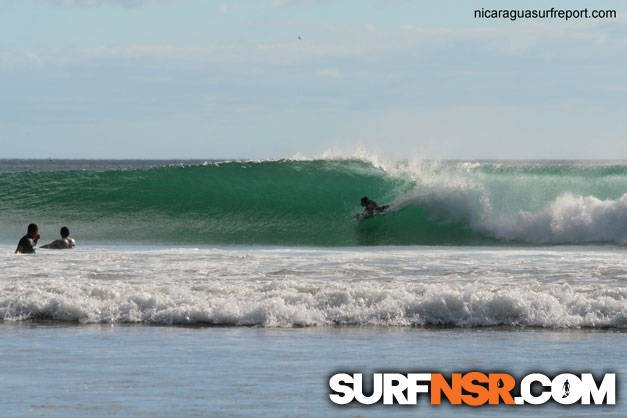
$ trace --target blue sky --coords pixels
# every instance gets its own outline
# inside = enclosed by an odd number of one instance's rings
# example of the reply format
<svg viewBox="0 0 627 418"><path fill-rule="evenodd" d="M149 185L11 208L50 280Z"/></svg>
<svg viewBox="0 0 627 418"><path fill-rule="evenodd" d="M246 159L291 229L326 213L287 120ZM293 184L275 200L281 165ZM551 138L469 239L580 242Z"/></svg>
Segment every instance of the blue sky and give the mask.
<svg viewBox="0 0 627 418"><path fill-rule="evenodd" d="M0 158L267 158L322 155L328 152L345 155L363 151L393 158L627 158L626 118L627 18L624 1L555 1L553 7L618 9L619 17L611 20L541 21L514 22L473 19L474 8L545 8L546 2L365 0L355 1L309 0L206 1L194 0L5 0L0 7Z"/></svg>

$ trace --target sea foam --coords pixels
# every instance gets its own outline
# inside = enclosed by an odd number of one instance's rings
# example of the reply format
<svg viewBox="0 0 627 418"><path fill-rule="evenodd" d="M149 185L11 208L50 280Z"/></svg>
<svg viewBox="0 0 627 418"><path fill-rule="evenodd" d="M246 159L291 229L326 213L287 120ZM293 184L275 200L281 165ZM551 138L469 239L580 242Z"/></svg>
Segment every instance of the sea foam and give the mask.
<svg viewBox="0 0 627 418"><path fill-rule="evenodd" d="M271 283L185 286L177 285L131 285L120 283L106 285L62 285L58 283L40 282L41 290L28 285L1 288L0 315L4 321L49 320L88 323L124 323L284 327L334 325L425 326L478 327L485 326L533 326L551 328L625 328L627 324L625 309L626 290L591 289L565 285L535 286L530 285L496 289L478 284L461 286L420 284L396 286L358 282L351 284L320 285L313 282L287 281L280 283Z"/></svg>
<svg viewBox="0 0 627 418"><path fill-rule="evenodd" d="M477 327L490 326L564 328L625 328L627 324L627 293L624 260L619 251L603 253L581 251L527 250L523 251L489 250L466 252L458 249L446 250L421 248L413 250L347 251L264 249L254 250L179 250L141 251L81 250L70 254L50 253L33 257L5 257L2 262L12 274L0 280L0 318L5 321L50 320L62 322L253 326L271 327L330 326L422 326Z"/></svg>

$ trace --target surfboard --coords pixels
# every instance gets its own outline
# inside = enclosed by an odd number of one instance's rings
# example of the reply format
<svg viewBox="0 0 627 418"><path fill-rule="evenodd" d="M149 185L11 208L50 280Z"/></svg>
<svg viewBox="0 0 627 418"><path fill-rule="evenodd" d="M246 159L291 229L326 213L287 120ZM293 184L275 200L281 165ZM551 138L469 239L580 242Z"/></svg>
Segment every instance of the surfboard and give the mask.
<svg viewBox="0 0 627 418"><path fill-rule="evenodd" d="M389 205L384 205L386 206L381 206L379 210L374 211L373 213L361 212L354 215L354 219L358 220L359 221L367 219L369 219L380 216L384 216L388 213Z"/></svg>

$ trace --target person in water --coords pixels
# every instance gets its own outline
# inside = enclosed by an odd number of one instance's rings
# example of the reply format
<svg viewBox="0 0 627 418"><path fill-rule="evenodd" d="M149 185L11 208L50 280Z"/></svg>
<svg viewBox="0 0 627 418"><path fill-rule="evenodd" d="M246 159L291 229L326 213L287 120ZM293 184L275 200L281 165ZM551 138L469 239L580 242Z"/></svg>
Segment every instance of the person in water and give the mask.
<svg viewBox="0 0 627 418"><path fill-rule="evenodd" d="M35 254L35 246L40 238L38 231L38 227L36 224L32 223L28 225L27 234L23 236L20 240L16 249L15 253L31 254Z"/></svg>
<svg viewBox="0 0 627 418"><path fill-rule="evenodd" d="M389 207L389 205L381 206L378 205L375 201L371 200L366 196L364 196L361 200L361 206L364 207L364 211L369 215L373 215L373 214L381 212L385 210Z"/></svg>
<svg viewBox="0 0 627 418"><path fill-rule="evenodd" d="M63 226L60 231L61 238L54 241L41 247L41 248L52 249L66 249L75 248L76 244L75 240L69 236L70 232L67 226Z"/></svg>

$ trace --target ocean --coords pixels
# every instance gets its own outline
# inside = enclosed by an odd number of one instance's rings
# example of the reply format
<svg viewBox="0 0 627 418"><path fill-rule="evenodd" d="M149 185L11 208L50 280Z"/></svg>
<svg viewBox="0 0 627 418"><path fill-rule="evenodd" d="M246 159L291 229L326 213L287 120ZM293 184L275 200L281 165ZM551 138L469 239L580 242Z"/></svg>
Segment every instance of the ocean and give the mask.
<svg viewBox="0 0 627 418"><path fill-rule="evenodd" d="M198 161L177 162L133 161L0 161L0 240L13 242L29 222L38 221L47 236L57 236L59 224L71 224L73 232L83 243L193 245L263 245L328 247L382 245L450 245L581 244L592 243L624 245L627 241L627 164L592 162L386 162L352 159L324 159L232 162ZM359 200L364 195L391 206L391 214L357 224L351 218L360 209Z"/></svg>
<svg viewBox="0 0 627 418"><path fill-rule="evenodd" d="M339 371L504 371L513 373L581 371L618 373L617 406L562 407L554 404L517 408L517 414L624 415L627 314L627 163L594 161L385 161L375 158L328 158L263 161L178 161L0 160L0 403L11 416L158 415L351 415L503 415L508 407L338 407L329 402L328 376ZM60 226L68 225L78 248L65 251L39 249L35 255L14 255L15 246L31 221L39 224L42 244L57 238ZM384 216L356 221L363 195L391 208Z"/></svg>

